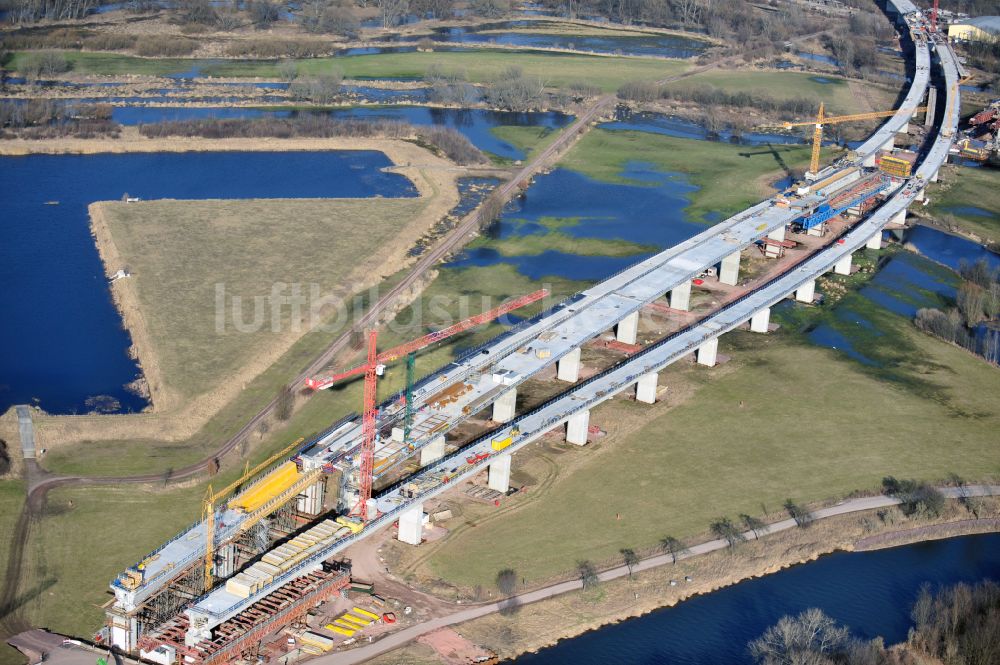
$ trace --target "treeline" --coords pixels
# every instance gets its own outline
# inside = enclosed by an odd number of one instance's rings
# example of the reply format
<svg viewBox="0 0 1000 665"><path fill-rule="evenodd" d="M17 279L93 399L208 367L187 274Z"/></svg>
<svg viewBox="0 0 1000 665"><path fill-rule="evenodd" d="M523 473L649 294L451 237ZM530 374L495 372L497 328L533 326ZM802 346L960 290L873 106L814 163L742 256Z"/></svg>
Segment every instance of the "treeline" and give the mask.
<svg viewBox="0 0 1000 665"><path fill-rule="evenodd" d="M11 0L7 5L10 22L27 23L45 19L62 20L82 18L94 10L100 3L96 0Z"/></svg>
<svg viewBox="0 0 1000 665"><path fill-rule="evenodd" d="M979 323L1000 318L1000 269L991 268L984 258L972 264L962 262L959 270L962 280L956 294L956 306L943 311L935 308L922 308L917 311L914 322L918 329L977 353L993 364L1000 364L1000 331L987 329L982 336L977 335L975 330Z"/></svg>
<svg viewBox="0 0 1000 665"><path fill-rule="evenodd" d="M33 99L29 100L0 100L0 138L8 139L13 138L42 139L72 136L78 138L117 137L121 127L112 118L112 107L106 104L84 105L70 105L60 104L48 99Z"/></svg>
<svg viewBox="0 0 1000 665"><path fill-rule="evenodd" d="M866 641L852 636L850 630L815 608L808 609L796 616L784 616L760 637L748 645L753 658L762 665L918 665L929 661L958 665L988 665L1000 663L1000 585L988 579L974 586L960 583L933 593L927 584L923 587L910 615L914 624L905 643L888 649L881 637Z"/></svg>
<svg viewBox="0 0 1000 665"><path fill-rule="evenodd" d="M630 101L647 103L663 99L691 102L704 107L752 108L768 113L791 117L799 117L815 113L816 105L815 101L806 97L801 97L786 99L776 99L765 94L743 91L731 92L706 84L692 87L674 88L663 86L650 82L629 82L620 87L617 94L620 99Z"/></svg>
<svg viewBox="0 0 1000 665"><path fill-rule="evenodd" d="M195 137L215 139L228 138L331 138L336 137L413 139L438 151L459 164L477 164L487 162L485 156L460 133L454 129L434 126L428 127L418 127L399 122L356 119L336 119L325 116L308 115L294 118L212 119L173 121L139 126L141 135L151 138L172 137Z"/></svg>

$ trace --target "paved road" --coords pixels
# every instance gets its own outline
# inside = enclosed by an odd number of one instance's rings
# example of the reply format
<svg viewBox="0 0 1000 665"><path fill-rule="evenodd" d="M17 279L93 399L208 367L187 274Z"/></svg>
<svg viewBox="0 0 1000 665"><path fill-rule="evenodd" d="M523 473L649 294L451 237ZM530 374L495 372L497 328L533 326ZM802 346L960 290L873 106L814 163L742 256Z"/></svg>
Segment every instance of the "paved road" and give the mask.
<svg viewBox="0 0 1000 665"><path fill-rule="evenodd" d="M36 458L34 437L33 424L29 407L25 405L19 405L15 407L18 418L19 429L22 448L22 452L24 459L32 459Z"/></svg>
<svg viewBox="0 0 1000 665"><path fill-rule="evenodd" d="M424 634L440 628L457 624L497 612L512 601L502 601L466 608L445 616L429 620L392 634L372 644L347 651L319 657L308 662L318 665L350 665L357 664L402 646ZM812 513L813 520L822 519L896 505L901 501L885 495L848 500L831 507L818 510ZM571 580L515 596L513 600L517 605L525 605L580 589L582 585L581 580ZM723 539L717 539L693 546L686 552L677 556L679 560L698 556L726 548L729 544ZM639 572L674 563L669 553L644 559L632 568L632 572ZM965 487L964 491L966 496L1000 496L1000 485L977 485ZM627 576L631 571L624 565L598 573L599 580L607 581ZM789 519L768 525L767 534L793 529L796 525L794 520ZM951 487L939 488L946 497L954 499L962 496L962 489ZM748 530L743 536L749 539L754 537Z"/></svg>

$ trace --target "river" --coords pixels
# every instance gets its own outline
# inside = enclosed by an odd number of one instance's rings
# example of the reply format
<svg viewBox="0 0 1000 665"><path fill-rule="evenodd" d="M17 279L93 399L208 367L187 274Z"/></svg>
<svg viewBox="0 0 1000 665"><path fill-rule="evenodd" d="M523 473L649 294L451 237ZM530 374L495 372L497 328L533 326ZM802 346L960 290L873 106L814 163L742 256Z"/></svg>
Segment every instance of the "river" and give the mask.
<svg viewBox="0 0 1000 665"><path fill-rule="evenodd" d="M752 664L746 645L783 617L816 606L834 619L848 626L854 636L868 640L881 635L888 644L904 641L911 624L909 610L924 583L936 586L978 582L985 578L1000 579L1000 534L987 534L933 541L871 552L835 553L810 563L742 583L618 624L607 626L510 661L519 665L609 665L618 664L669 665Z"/></svg>

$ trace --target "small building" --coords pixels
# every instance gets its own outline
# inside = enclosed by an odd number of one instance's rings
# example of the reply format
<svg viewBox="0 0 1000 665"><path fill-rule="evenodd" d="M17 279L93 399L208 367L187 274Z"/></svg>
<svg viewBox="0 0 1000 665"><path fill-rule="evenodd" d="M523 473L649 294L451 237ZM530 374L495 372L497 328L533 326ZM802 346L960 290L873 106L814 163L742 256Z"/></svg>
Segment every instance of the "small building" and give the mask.
<svg viewBox="0 0 1000 665"><path fill-rule="evenodd" d="M982 16L957 21L948 25L948 39L955 39L980 42L1000 40L1000 16Z"/></svg>

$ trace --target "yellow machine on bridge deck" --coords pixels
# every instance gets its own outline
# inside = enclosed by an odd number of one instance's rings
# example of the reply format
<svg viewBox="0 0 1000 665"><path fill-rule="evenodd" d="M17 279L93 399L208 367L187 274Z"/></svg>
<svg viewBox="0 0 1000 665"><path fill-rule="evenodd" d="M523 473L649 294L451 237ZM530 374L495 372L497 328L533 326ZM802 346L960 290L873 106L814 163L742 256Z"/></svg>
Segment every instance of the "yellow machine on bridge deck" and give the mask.
<svg viewBox="0 0 1000 665"><path fill-rule="evenodd" d="M230 508L238 508L247 513L251 513L259 508L275 497L283 493L293 486L302 476L294 462L289 461L282 464L261 480L250 487L248 491L230 500L229 504Z"/></svg>

